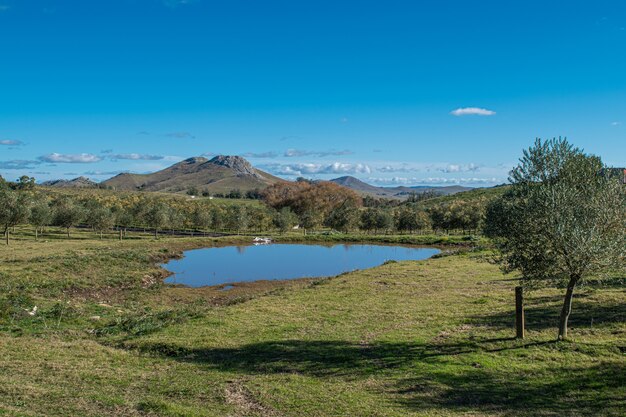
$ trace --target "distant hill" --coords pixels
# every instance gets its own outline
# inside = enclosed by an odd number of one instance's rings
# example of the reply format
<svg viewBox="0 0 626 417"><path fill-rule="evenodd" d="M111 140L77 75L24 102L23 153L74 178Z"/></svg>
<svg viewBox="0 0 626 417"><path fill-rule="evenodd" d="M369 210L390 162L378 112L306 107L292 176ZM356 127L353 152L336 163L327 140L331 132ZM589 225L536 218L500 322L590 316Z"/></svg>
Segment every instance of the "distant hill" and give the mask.
<svg viewBox="0 0 626 417"><path fill-rule="evenodd" d="M252 166L248 161L241 157L220 155L210 159L202 157L192 157L159 171L149 174L135 174L123 173L103 182L102 185L115 190L131 191L136 190L171 192L181 192L186 191L193 187L201 191L207 191L213 193L225 193L237 188L243 192L256 189L263 189L270 185L284 180L257 169Z"/></svg>
<svg viewBox="0 0 626 417"><path fill-rule="evenodd" d="M64 179L46 181L41 183L42 186L54 187L59 188L94 188L99 187L97 183L83 176L68 180L62 180Z"/></svg>
<svg viewBox="0 0 626 417"><path fill-rule="evenodd" d="M434 192L443 196L450 195L471 190L474 188L459 186L442 186L436 187L425 186L407 187L403 186L395 187L379 187L368 184L352 176L344 176L330 181L351 189L363 195L386 198L396 198L401 199L406 198L413 193Z"/></svg>

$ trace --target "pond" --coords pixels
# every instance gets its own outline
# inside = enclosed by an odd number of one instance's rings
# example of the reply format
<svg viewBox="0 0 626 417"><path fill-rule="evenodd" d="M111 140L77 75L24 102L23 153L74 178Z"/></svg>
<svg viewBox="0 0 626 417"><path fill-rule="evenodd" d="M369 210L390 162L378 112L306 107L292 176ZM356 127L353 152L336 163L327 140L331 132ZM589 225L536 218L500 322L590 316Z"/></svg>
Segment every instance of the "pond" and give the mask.
<svg viewBox="0 0 626 417"><path fill-rule="evenodd" d="M334 276L344 272L374 267L380 265L389 260L424 260L440 252L440 249L384 245L358 244L326 245L298 244L271 244L261 245L215 247L186 251L183 258L170 261L162 266L174 274L166 279L167 283L182 284L193 287L210 286L261 280L279 280Z"/></svg>

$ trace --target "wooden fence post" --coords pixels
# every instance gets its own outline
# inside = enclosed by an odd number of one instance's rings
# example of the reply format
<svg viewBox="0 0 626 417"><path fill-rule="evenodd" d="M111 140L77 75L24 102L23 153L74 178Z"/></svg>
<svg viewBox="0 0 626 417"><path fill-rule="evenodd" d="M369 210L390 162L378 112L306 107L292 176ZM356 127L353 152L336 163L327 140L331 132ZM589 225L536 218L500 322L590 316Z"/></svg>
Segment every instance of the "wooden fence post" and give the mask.
<svg viewBox="0 0 626 417"><path fill-rule="evenodd" d="M516 337L520 339L524 339L525 335L525 325L524 310L523 291L523 287L519 286L515 288L516 310Z"/></svg>

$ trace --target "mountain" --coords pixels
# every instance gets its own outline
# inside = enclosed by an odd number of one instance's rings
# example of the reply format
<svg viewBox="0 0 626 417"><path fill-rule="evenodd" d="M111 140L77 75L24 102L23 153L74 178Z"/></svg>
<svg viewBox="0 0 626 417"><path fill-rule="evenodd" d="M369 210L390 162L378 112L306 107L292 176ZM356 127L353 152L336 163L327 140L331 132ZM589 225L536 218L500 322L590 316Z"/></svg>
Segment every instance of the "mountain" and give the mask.
<svg viewBox="0 0 626 417"><path fill-rule="evenodd" d="M193 187L201 191L208 191L212 193L225 193L237 188L243 192L256 189L263 189L270 185L283 180L255 168L244 158L237 156L227 156L221 155L210 159L202 157L192 157L159 171L148 174L137 174L123 173L103 182L102 185L116 190L137 190L171 192L177 192L186 191Z"/></svg>
<svg viewBox="0 0 626 417"><path fill-rule="evenodd" d="M345 176L330 180L330 181L351 189L363 195L387 198L396 198L403 199L414 193L434 192L441 195L450 195L470 190L473 188L454 185L456 186L425 186L407 187L403 186L393 187L379 187L368 184L352 176Z"/></svg>
<svg viewBox="0 0 626 417"><path fill-rule="evenodd" d="M343 186L351 189L361 194L384 197L389 197L390 191L382 187L377 187L366 183L354 177L350 176L345 176L338 178L330 180L330 181Z"/></svg>
<svg viewBox="0 0 626 417"><path fill-rule="evenodd" d="M42 187L43 186L62 188L95 188L99 185L97 183L84 176L82 176L69 180L62 180L64 179L46 181L41 183Z"/></svg>

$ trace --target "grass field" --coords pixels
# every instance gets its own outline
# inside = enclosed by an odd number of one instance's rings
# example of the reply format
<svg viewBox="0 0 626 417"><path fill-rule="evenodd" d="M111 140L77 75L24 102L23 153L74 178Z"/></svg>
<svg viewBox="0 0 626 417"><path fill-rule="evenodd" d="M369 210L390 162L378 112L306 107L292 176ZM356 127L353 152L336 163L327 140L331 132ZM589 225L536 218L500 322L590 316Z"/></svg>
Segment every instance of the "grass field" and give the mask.
<svg viewBox="0 0 626 417"><path fill-rule="evenodd" d="M159 263L185 249L225 243L242 243L250 238L190 239L185 238L112 240L97 241L83 231L70 240L50 237L37 242L20 234L10 247L0 245L0 415L21 416L442 416L533 416L626 415L626 292L623 283L587 286L576 294L571 322L571 341L554 343L562 290L538 290L527 295L527 340L513 340L513 276L503 276L484 251L475 251L418 262L400 262L322 280L250 283L225 293L212 288L194 289L164 286Z"/></svg>

